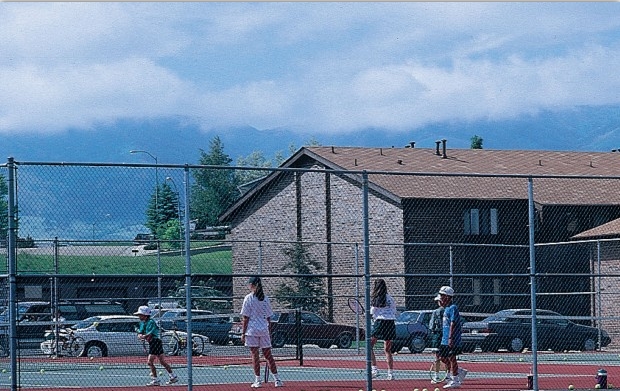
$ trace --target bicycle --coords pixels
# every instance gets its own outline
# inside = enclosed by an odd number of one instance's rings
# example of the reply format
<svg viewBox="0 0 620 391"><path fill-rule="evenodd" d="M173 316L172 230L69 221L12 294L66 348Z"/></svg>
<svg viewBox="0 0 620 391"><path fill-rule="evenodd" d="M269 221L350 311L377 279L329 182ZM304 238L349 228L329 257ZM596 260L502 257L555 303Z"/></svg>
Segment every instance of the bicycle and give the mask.
<svg viewBox="0 0 620 391"><path fill-rule="evenodd" d="M48 346L49 356L54 356L58 357L62 356L73 357L81 356L85 346L85 341L80 336L75 336L73 328L65 328L63 329L59 329L57 336L54 330L47 330L45 336L46 337Z"/></svg>
<svg viewBox="0 0 620 391"><path fill-rule="evenodd" d="M178 355L183 351L187 349L187 334L181 333L175 328L171 330L163 330L162 336L161 336L164 353L169 356L174 356ZM205 337L197 335L192 335L192 355L202 355L205 350L205 344L209 343L208 338L205 343Z"/></svg>

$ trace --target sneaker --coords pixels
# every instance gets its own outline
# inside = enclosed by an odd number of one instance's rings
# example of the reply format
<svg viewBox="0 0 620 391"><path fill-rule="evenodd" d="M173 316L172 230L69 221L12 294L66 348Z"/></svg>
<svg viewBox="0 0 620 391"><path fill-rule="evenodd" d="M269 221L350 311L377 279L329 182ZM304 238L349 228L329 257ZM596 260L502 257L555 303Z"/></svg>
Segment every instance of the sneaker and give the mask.
<svg viewBox="0 0 620 391"><path fill-rule="evenodd" d="M468 372L466 369L460 368L458 370L458 377L460 382L462 383Z"/></svg>
<svg viewBox="0 0 620 391"><path fill-rule="evenodd" d="M250 387L253 388L258 388L262 387L262 382L260 381L254 381L256 382L252 383Z"/></svg>
<svg viewBox="0 0 620 391"><path fill-rule="evenodd" d="M395 378L393 373L388 373L387 376L387 378L385 379L390 380L394 380Z"/></svg>
<svg viewBox="0 0 620 391"><path fill-rule="evenodd" d="M159 379L153 379L148 383L145 385L149 386L160 386L160 382Z"/></svg>
<svg viewBox="0 0 620 391"><path fill-rule="evenodd" d="M173 384L178 382L178 376L176 375L171 375L167 383L168 384Z"/></svg>
<svg viewBox="0 0 620 391"><path fill-rule="evenodd" d="M447 384L443 386L444 389L455 388L459 388L461 385L461 383L458 377L458 376L454 377L447 383Z"/></svg>
<svg viewBox="0 0 620 391"><path fill-rule="evenodd" d="M283 387L283 383L280 379L276 379L274 383L274 386L277 387Z"/></svg>
<svg viewBox="0 0 620 391"><path fill-rule="evenodd" d="M377 378L379 375L379 371L377 369L373 369L371 372L372 379L373 378Z"/></svg>

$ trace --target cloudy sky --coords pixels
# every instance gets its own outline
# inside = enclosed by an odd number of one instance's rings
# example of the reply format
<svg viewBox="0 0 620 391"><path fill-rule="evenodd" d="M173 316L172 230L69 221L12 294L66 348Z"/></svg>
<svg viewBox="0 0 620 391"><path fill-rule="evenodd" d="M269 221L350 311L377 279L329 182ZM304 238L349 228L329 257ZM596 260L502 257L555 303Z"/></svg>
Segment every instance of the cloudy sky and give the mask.
<svg viewBox="0 0 620 391"><path fill-rule="evenodd" d="M281 128L312 129L319 133L348 132L370 127L381 127L400 131L443 121L515 118L544 110L559 111L582 105L620 105L620 3L337 3L0 3L0 133L57 132L72 128L85 129L123 119L181 118L205 128L246 125L261 129Z"/></svg>

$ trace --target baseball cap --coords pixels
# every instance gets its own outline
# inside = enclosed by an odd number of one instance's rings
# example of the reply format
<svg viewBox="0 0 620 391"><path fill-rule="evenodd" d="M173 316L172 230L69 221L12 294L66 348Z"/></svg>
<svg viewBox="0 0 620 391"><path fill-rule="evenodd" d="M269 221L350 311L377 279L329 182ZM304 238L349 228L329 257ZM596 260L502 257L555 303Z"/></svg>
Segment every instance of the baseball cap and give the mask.
<svg viewBox="0 0 620 391"><path fill-rule="evenodd" d="M250 277L248 281L248 284L257 285L261 282L259 277L257 276L252 276L254 277Z"/></svg>
<svg viewBox="0 0 620 391"><path fill-rule="evenodd" d="M149 316L151 315L151 311L150 307L146 306L140 306L137 311L137 312L134 313L134 315L144 315Z"/></svg>
<svg viewBox="0 0 620 391"><path fill-rule="evenodd" d="M454 296L454 289L449 286L442 286L439 291L440 296L441 295Z"/></svg>
<svg viewBox="0 0 620 391"><path fill-rule="evenodd" d="M442 295L438 294L437 295L434 299L434 301L438 301L441 300L441 296Z"/></svg>

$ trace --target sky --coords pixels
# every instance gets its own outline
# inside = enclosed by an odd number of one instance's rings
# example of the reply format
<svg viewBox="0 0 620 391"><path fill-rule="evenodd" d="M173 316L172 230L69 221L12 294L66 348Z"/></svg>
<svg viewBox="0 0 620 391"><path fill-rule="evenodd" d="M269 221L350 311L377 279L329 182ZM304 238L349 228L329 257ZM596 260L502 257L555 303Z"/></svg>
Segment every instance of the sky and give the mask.
<svg viewBox="0 0 620 391"><path fill-rule="evenodd" d="M330 2L267 2L39 3L0 3L0 134L33 134L65 132L69 129L93 129L122 120L153 120L173 117L205 129L240 126L268 129L284 128L326 134L350 133L367 128L382 128L397 131L419 128L435 122L463 122L517 118L545 111L561 111L580 106L620 105L620 4L592 2L564 3L498 2L416 3Z"/></svg>

